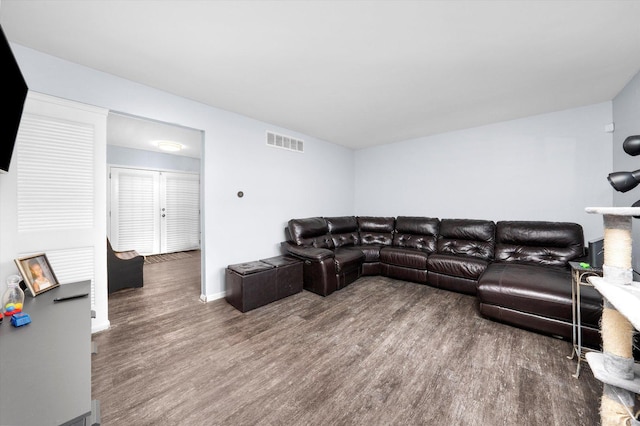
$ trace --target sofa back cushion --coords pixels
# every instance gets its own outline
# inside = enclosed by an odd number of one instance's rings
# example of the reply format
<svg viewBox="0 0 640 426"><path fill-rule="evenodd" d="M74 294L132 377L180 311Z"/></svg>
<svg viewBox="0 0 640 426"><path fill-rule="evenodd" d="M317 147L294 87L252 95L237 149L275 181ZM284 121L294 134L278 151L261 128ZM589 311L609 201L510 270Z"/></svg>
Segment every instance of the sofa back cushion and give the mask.
<svg viewBox="0 0 640 426"><path fill-rule="evenodd" d="M495 247L495 232L496 226L494 221L466 219L443 219L440 224L440 228L437 249L438 253L469 256L489 260L494 259Z"/></svg>
<svg viewBox="0 0 640 426"><path fill-rule="evenodd" d="M440 222L438 218L398 216L396 220L395 233L393 240L393 246L418 249L431 253L436 251Z"/></svg>
<svg viewBox="0 0 640 426"><path fill-rule="evenodd" d="M395 219L394 217L377 217L359 216L357 218L360 240L361 245L375 244L384 245L391 245L393 238Z"/></svg>
<svg viewBox="0 0 640 426"><path fill-rule="evenodd" d="M496 224L496 246L495 257L497 261L507 262L530 263L541 265L566 266L568 262L584 254L584 239L582 226L576 223L560 222L528 221L501 221Z"/></svg>
<svg viewBox="0 0 640 426"><path fill-rule="evenodd" d="M319 217L312 217L314 218L293 219L289 220L288 225L289 234L292 242L299 246L307 247L324 248L333 249L333 243L330 235L327 221L323 218Z"/></svg>
<svg viewBox="0 0 640 426"><path fill-rule="evenodd" d="M327 217L325 218L327 222L329 231L331 235L332 241L335 248L352 245L358 245L359 241L358 224L355 216L344 216L342 217Z"/></svg>

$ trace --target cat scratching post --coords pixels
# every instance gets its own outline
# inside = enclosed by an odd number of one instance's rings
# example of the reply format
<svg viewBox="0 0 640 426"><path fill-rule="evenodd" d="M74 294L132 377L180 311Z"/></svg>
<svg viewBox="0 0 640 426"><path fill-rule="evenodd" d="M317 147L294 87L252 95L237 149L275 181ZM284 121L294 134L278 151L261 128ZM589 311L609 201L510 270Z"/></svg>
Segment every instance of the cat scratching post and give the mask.
<svg viewBox="0 0 640 426"><path fill-rule="evenodd" d="M634 411L636 394L640 393L640 366L633 361L633 337L635 330L640 329L640 283L633 283L632 258L632 216L640 216L640 208L586 208L587 213L604 214L604 256L603 277L589 277L589 281L603 296L604 304L601 322L602 354L594 352L586 355L587 359L595 377L604 383L601 405L601 426L639 426L640 422L635 420Z"/></svg>

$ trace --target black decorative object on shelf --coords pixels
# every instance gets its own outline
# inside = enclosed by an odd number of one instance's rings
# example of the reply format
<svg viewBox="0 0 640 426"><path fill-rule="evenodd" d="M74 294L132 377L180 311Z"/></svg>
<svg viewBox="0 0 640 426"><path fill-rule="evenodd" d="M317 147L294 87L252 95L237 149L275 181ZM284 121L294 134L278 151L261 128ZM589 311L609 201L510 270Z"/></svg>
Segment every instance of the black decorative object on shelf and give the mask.
<svg viewBox="0 0 640 426"><path fill-rule="evenodd" d="M632 172L627 171L610 173L607 178L612 187L617 191L623 193L635 188L640 182L640 169ZM628 155L635 156L640 155L640 135L633 135L626 138L623 143L623 149ZM640 199L631 206L634 207L640 207ZM635 218L640 218L640 216L632 216Z"/></svg>
<svg viewBox="0 0 640 426"><path fill-rule="evenodd" d="M640 182L640 170L637 170L633 172L614 172L609 174L607 178L612 187L617 191L622 192L626 192L636 187Z"/></svg>
<svg viewBox="0 0 640 426"><path fill-rule="evenodd" d="M634 156L640 155L640 135L634 135L626 138L623 144L623 148L625 152L629 155Z"/></svg>

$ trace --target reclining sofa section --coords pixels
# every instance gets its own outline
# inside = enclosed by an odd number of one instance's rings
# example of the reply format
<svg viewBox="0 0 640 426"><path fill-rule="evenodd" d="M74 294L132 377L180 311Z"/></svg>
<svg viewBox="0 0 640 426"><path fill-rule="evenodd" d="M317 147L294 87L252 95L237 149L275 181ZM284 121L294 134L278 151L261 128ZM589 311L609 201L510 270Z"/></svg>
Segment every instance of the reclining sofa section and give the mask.
<svg viewBox="0 0 640 426"><path fill-rule="evenodd" d="M572 335L571 273L567 262L582 258L585 254L583 231L579 224L563 222L525 221L494 221L465 219L441 219L426 217L365 217L345 216L291 219L285 229L286 241L282 243L284 251L304 261L304 288L320 295L327 296L353 282L363 275L378 275L430 285L434 287L478 296L480 313L488 318L570 340ZM591 287L582 287L581 294L583 345L596 348L600 345L599 326L603 298Z"/></svg>
<svg viewBox="0 0 640 426"><path fill-rule="evenodd" d="M480 303L480 311L484 316L515 325L570 339L572 334L572 318L571 279L568 262L582 257L584 253L583 232L580 225L567 223L537 222L518 222L506 221L497 223L496 238L495 262L491 264L483 275L478 286L478 296ZM582 338L585 345L597 349L600 344L599 323L602 310L602 298L594 288L582 286L581 291L581 314Z"/></svg>

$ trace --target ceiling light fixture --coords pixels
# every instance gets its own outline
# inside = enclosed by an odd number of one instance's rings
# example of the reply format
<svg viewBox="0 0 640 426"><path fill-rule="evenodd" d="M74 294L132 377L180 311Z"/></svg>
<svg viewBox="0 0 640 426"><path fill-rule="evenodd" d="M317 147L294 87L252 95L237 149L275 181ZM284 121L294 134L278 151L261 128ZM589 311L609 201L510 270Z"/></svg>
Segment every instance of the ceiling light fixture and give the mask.
<svg viewBox="0 0 640 426"><path fill-rule="evenodd" d="M175 152L179 151L183 148L182 144L176 142L170 141L158 141L157 144L158 148L161 150L169 152Z"/></svg>

